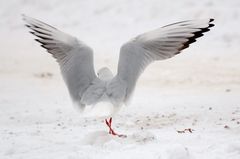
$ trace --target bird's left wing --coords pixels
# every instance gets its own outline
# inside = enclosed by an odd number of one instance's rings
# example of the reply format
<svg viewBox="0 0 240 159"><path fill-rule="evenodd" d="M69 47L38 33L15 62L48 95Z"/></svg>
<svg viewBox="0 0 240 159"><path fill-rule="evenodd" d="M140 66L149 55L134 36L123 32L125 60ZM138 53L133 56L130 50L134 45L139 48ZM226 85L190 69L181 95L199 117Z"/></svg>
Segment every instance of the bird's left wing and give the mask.
<svg viewBox="0 0 240 159"><path fill-rule="evenodd" d="M69 35L45 23L30 17L24 16L23 14L23 20L26 22L26 26L31 29L30 33L31 33L37 37L36 41L40 43L43 48L44 48L56 59L60 66L62 75L67 86L71 97L74 103L81 107L85 106L80 102L83 94L90 84L96 77L93 64L93 53L92 49L76 38Z"/></svg>
<svg viewBox="0 0 240 159"><path fill-rule="evenodd" d="M209 31L210 27L215 26L212 23L213 19L207 19L203 20L193 20L180 22L168 25L160 28L140 35L125 44L121 47L119 60L118 67L117 79L120 79L121 83L123 83L126 88L126 94L124 98L125 103L127 102L135 86L136 82L139 77L141 73L150 63L154 61L167 59L172 57L180 53L184 49L188 47L191 43L195 42L197 38L203 36L203 33Z"/></svg>

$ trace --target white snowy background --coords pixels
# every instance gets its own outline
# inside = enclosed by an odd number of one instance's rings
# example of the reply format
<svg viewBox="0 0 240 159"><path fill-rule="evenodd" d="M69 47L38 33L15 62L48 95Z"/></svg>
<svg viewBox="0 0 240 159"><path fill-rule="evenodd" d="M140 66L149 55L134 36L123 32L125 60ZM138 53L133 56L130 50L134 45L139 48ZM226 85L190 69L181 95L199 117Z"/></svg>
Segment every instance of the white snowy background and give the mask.
<svg viewBox="0 0 240 159"><path fill-rule="evenodd" d="M123 159L204 159L240 159L240 16L240 0L234 0L179 0L172 1L166 0L76 0L0 0L0 144L0 159L6 159ZM214 18L216 26L209 32L181 54L171 59L154 63L148 67L138 82L131 104L123 108L114 119L113 127L119 132L129 136L125 139L109 136L105 125L102 119L92 117L84 118L72 105L57 64L53 58L33 40L33 36L29 34L21 18L21 13L37 18L79 38L93 48L95 52L95 68L99 69L103 66L108 66L116 73L119 49L121 45L138 34L172 23L183 20L207 18ZM188 128L193 128L194 132L177 133Z"/></svg>

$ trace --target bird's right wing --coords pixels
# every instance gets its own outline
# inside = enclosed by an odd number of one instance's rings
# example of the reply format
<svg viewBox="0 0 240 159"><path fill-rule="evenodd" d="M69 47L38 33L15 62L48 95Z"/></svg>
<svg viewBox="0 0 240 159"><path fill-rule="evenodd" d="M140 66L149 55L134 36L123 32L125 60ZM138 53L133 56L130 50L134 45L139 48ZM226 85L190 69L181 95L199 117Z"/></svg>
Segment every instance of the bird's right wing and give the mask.
<svg viewBox="0 0 240 159"><path fill-rule="evenodd" d="M136 82L139 77L141 73L150 63L154 61L167 59L172 57L180 53L184 49L188 47L191 43L195 42L197 38L203 36L203 33L209 31L210 26L211 27L215 25L211 23L214 19L208 19L204 20L193 20L180 22L168 25L160 28L140 35L125 44L121 47L119 60L118 67L118 72L116 77L125 85L126 89L126 94L124 98L125 103L127 102L134 89Z"/></svg>
<svg viewBox="0 0 240 159"><path fill-rule="evenodd" d="M42 44L40 45L44 48L56 59L60 66L62 75L67 86L71 97L74 103L81 107L85 107L80 101L83 93L87 88L90 84L96 77L93 64L93 53L92 49L83 43L77 40L77 38L71 36L45 23L35 19L23 15L23 19L26 23L26 26L32 30L31 33L37 37L39 37L35 40Z"/></svg>

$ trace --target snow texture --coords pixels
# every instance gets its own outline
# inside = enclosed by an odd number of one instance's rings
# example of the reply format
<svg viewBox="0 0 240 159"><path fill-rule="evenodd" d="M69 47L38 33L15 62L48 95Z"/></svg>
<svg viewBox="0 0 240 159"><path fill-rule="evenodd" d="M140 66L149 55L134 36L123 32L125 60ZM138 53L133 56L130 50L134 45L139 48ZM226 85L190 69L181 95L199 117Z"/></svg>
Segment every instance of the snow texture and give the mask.
<svg viewBox="0 0 240 159"><path fill-rule="evenodd" d="M0 9L0 35L0 56L1 60L0 67L0 159L7 159L51 159L55 158L62 159L144 159L148 158L153 159L240 159L240 62L239 47L240 39L240 0L234 0L203 0L199 1L185 0L180 1L154 0L103 0L74 1L64 0L60 1L56 0L43 1L33 0L0 0ZM109 135L103 118L91 117L84 117L73 107L66 88L60 75L60 71L55 60L33 40L33 36L28 33L21 18L21 14L25 14L47 22L63 31L76 36L94 49L94 57L96 70L104 66L111 67L116 74L119 49L122 44L139 34L174 22L192 19L214 18L216 26L209 32L181 54L171 59L155 63L148 67L138 82L132 101L129 106L123 108L113 120L113 127L118 133L126 134L128 138L121 138Z"/></svg>

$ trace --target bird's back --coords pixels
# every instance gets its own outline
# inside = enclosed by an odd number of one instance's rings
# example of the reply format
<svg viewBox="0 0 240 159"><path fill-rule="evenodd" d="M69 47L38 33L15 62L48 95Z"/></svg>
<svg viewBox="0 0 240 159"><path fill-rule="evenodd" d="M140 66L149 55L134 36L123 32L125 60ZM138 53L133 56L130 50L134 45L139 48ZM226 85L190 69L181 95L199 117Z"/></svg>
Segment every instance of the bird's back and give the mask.
<svg viewBox="0 0 240 159"><path fill-rule="evenodd" d="M94 105L98 103L103 101L105 102L109 102L116 106L119 106L123 104L124 102L124 100L126 89L124 82L116 76L111 80L107 81L100 80L102 79L97 78L93 81L83 94L82 98L81 99L81 103L88 105Z"/></svg>
<svg viewBox="0 0 240 159"><path fill-rule="evenodd" d="M86 90L83 94L82 98L81 99L81 103L85 104L87 106L85 109L85 113L83 113L87 116L111 116L118 112L119 108L123 105L125 97L126 88L124 84L124 82L118 80L120 80L117 76L111 80L107 81L104 81L98 78L95 79ZM120 83L122 84L120 86L119 82Z"/></svg>

